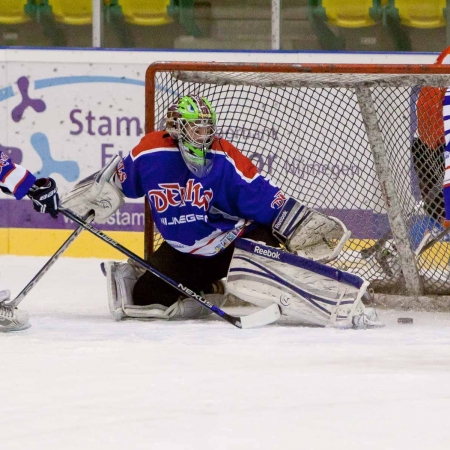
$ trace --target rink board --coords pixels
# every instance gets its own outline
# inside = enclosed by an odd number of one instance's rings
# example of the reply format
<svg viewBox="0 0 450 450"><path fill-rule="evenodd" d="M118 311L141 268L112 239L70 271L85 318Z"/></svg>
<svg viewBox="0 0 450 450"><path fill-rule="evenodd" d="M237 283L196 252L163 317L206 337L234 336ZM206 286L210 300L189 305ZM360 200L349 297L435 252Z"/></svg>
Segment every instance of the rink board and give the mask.
<svg viewBox="0 0 450 450"><path fill-rule="evenodd" d="M10 229L0 229L0 254L9 254L23 256L50 256L58 249L74 230L12 228ZM71 245L64 254L65 256L76 257L93 257L124 260L125 256L103 241L85 230ZM106 234L130 250L142 257L144 246L144 232L137 232L107 231Z"/></svg>
<svg viewBox="0 0 450 450"><path fill-rule="evenodd" d="M47 229L34 229L18 228L0 229L0 254L7 254L37 256L49 256L54 253L70 234L73 230ZM64 256L77 257L90 257L124 259L122 254L98 238L84 231L67 250ZM338 261L340 269L354 272L366 268L368 262L360 256L359 252L365 248L370 248L377 241L370 239L351 239L344 248ZM420 256L419 261L420 268L426 270L447 269L450 255L450 242L439 242ZM124 246L140 256L143 256L144 242L144 232L106 231L106 234ZM158 235L155 241L160 242Z"/></svg>
<svg viewBox="0 0 450 450"><path fill-rule="evenodd" d="M364 240L354 239L348 242L337 261L340 270L348 270L356 273L360 270L365 270L368 264L370 264L373 258L363 259L360 254L361 250L372 247L376 241L371 239ZM450 256L450 242L438 242L418 257L418 265L421 270L448 270L448 263Z"/></svg>

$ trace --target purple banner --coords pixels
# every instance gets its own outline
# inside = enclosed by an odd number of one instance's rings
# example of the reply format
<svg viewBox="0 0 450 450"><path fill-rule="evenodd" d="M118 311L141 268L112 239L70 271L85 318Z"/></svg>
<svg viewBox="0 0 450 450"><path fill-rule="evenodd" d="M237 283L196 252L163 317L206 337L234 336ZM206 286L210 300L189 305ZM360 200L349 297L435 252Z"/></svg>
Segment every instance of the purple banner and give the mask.
<svg viewBox="0 0 450 450"><path fill-rule="evenodd" d="M20 201L5 199L0 199L0 228L30 228L53 229L75 229L76 227L74 223L60 214L57 219L52 219L48 214L41 214L34 211L31 201L26 200ZM129 203L131 204L125 204L109 218L107 223L97 225L103 230L124 231L144 231L144 204Z"/></svg>
<svg viewBox="0 0 450 450"><path fill-rule="evenodd" d="M347 210L326 209L320 211L328 216L333 216L341 220L352 233L352 238L363 239L377 239L384 235L390 228L388 219L386 214L375 213L370 210Z"/></svg>
<svg viewBox="0 0 450 450"><path fill-rule="evenodd" d="M61 214L56 220L45 214L36 213L30 200L18 201L6 199L0 199L0 228L25 228L58 229L75 229L75 224ZM334 216L343 221L352 232L352 237L363 239L376 239L383 235L390 228L385 214L378 214L365 210L336 210L328 209L321 211L328 215ZM121 231L144 231L144 204L126 203L108 219L107 224L97 224L102 230Z"/></svg>

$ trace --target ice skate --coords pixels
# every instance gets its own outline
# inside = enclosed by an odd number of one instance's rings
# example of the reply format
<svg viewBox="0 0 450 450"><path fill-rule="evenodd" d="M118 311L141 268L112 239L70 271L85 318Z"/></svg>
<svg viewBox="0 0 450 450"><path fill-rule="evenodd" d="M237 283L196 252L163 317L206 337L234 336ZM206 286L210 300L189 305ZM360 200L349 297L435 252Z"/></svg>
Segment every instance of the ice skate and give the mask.
<svg viewBox="0 0 450 450"><path fill-rule="evenodd" d="M26 311L7 306L0 302L0 332L18 331L27 329L31 326L29 322L29 315Z"/></svg>
<svg viewBox="0 0 450 450"><path fill-rule="evenodd" d="M370 307L365 307L363 313L353 316L352 320L352 324L354 329L362 329L381 328L385 326L378 318L377 314L375 309Z"/></svg>

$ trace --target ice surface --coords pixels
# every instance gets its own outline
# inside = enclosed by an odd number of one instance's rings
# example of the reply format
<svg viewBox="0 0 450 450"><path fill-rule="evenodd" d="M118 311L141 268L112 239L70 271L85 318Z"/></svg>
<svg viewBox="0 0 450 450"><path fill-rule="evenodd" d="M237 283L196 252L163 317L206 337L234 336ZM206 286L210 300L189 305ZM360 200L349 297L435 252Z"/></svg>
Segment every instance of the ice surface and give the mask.
<svg viewBox="0 0 450 450"><path fill-rule="evenodd" d="M32 329L0 335L0 449L62 450L209 449L347 449L450 449L450 314L379 311L387 326L383 329L360 331L299 327L288 321L258 329L240 330L219 319L183 322L141 321L114 322L108 314L105 282L96 259L61 258L20 305L31 314ZM0 288L10 288L15 297L48 258L1 256L0 261ZM414 317L414 325L398 325L396 319L401 316ZM255 309L241 308L228 309L234 314L246 314Z"/></svg>

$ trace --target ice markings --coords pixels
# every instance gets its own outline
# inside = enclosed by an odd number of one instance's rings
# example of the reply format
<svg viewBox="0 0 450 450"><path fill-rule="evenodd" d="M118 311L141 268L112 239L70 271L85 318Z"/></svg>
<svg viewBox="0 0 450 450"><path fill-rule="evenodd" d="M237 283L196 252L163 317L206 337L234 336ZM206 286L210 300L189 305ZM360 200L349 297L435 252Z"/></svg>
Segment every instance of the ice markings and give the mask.
<svg viewBox="0 0 450 450"><path fill-rule="evenodd" d="M45 111L46 105L44 101L40 99L31 99L28 94L29 82L28 77L23 76L18 79L17 83L22 99L21 103L15 107L12 111L11 116L14 122L19 122L22 118L24 113L27 107L31 107L38 113Z"/></svg>
<svg viewBox="0 0 450 450"><path fill-rule="evenodd" d="M78 179L80 171L78 163L74 161L57 161L52 158L48 140L45 134L37 132L33 134L30 141L33 147L40 157L43 164L42 168L34 174L37 177L47 177L54 173L58 173L70 182Z"/></svg>

